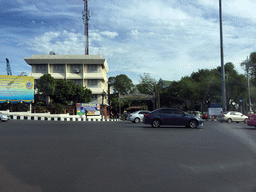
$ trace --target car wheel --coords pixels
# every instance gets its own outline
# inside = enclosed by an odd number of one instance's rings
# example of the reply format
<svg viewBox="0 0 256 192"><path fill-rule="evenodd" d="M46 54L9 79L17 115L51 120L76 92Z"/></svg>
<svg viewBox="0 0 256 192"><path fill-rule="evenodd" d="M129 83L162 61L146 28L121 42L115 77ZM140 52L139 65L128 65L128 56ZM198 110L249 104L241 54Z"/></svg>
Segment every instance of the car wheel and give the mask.
<svg viewBox="0 0 256 192"><path fill-rule="evenodd" d="M244 121L244 123L247 123L247 117Z"/></svg>
<svg viewBox="0 0 256 192"><path fill-rule="evenodd" d="M233 122L231 121L233 120L229 118L227 121L229 123Z"/></svg>
<svg viewBox="0 0 256 192"><path fill-rule="evenodd" d="M140 121L140 119L139 118L135 118L134 122L137 123L141 122Z"/></svg>
<svg viewBox="0 0 256 192"><path fill-rule="evenodd" d="M155 119L154 121L153 119L152 126L152 127L156 128L160 127L160 123L161 124L159 120Z"/></svg>
<svg viewBox="0 0 256 192"><path fill-rule="evenodd" d="M196 128L197 128L198 122L195 120L191 120L189 123L189 127L193 129Z"/></svg>

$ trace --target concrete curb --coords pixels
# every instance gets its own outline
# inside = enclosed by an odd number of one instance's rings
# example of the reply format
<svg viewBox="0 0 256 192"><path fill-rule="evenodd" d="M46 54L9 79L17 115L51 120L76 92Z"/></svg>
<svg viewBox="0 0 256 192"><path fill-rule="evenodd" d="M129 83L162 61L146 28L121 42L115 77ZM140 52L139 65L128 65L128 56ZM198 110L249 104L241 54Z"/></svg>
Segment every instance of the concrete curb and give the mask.
<svg viewBox="0 0 256 192"><path fill-rule="evenodd" d="M87 122L85 121L98 122L103 122L110 121L108 122L115 121L121 121L118 119L104 119L94 118L76 117L49 117L31 116L26 116L20 115L22 116L16 115L10 115L10 119L15 120L20 120L37 121L71 121L75 122L80 121Z"/></svg>

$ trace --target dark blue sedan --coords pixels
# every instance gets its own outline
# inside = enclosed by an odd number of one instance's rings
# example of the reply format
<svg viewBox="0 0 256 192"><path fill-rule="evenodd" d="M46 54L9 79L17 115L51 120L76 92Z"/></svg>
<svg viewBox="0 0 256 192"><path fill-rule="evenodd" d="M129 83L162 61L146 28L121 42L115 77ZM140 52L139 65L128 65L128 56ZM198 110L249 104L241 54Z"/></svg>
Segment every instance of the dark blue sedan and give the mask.
<svg viewBox="0 0 256 192"><path fill-rule="evenodd" d="M151 124L153 128L154 127L156 128L161 126L162 125L175 125L184 126L192 128L196 128L199 126L203 126L204 122L200 117L189 115L180 110L172 108L161 108L163 109L158 109L151 112L152 113L146 114L144 116L144 123L147 124Z"/></svg>

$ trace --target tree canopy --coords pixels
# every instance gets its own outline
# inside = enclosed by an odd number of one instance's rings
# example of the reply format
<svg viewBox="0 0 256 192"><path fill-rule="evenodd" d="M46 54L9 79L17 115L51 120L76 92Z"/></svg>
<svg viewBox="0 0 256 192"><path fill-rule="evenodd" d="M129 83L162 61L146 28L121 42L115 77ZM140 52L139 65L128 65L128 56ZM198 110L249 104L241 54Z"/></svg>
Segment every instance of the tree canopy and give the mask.
<svg viewBox="0 0 256 192"><path fill-rule="evenodd" d="M59 79L57 80L56 81L55 92L53 97L53 101L56 103L67 104L72 101L74 102L72 103L86 103L90 102L92 93L90 89L85 88L78 84L70 80Z"/></svg>
<svg viewBox="0 0 256 192"><path fill-rule="evenodd" d="M84 87L74 82L74 81L62 79L55 79L49 74L44 74L43 76L39 78L38 82L36 83L36 87L40 93L41 93L45 96L50 96L50 97L53 101L55 103L67 104L72 101L74 103L86 103L90 102L92 93L91 90Z"/></svg>
<svg viewBox="0 0 256 192"><path fill-rule="evenodd" d="M110 77L108 78L109 86L113 89L114 93L119 93L124 95L125 94L129 94L131 91L134 85L133 86L132 80L125 75L123 74L121 74L115 77Z"/></svg>
<svg viewBox="0 0 256 192"><path fill-rule="evenodd" d="M141 79L139 84L135 86L138 88L139 92L145 94L149 94L151 95L155 93L156 89L156 81L155 79L151 77L149 73L145 73L142 75L140 75L140 79Z"/></svg>
<svg viewBox="0 0 256 192"><path fill-rule="evenodd" d="M55 90L55 79L49 74L44 74L44 75L40 77L36 83L35 88L37 88L39 93L40 93L45 96L50 96L51 98L54 94Z"/></svg>

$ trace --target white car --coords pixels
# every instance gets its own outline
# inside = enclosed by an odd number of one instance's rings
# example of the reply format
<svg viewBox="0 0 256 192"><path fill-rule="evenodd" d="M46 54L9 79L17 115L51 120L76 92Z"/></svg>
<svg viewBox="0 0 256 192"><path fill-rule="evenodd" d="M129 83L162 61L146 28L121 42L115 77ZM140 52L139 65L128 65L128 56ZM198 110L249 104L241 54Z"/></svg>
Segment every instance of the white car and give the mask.
<svg viewBox="0 0 256 192"><path fill-rule="evenodd" d="M4 121L8 121L9 120L9 116L6 114L0 112L0 120L6 122Z"/></svg>
<svg viewBox="0 0 256 192"><path fill-rule="evenodd" d="M248 116L245 115L239 112L233 111L228 111L223 113L220 115L221 116L217 118L218 121L223 122L224 122L224 121L229 123L234 122L242 122L247 123Z"/></svg>
<svg viewBox="0 0 256 192"><path fill-rule="evenodd" d="M139 110L141 111L137 111L133 113L132 113L128 116L128 120L133 122L134 123L138 123L143 121L144 117L145 114L149 114L150 112L151 111L143 110Z"/></svg>

